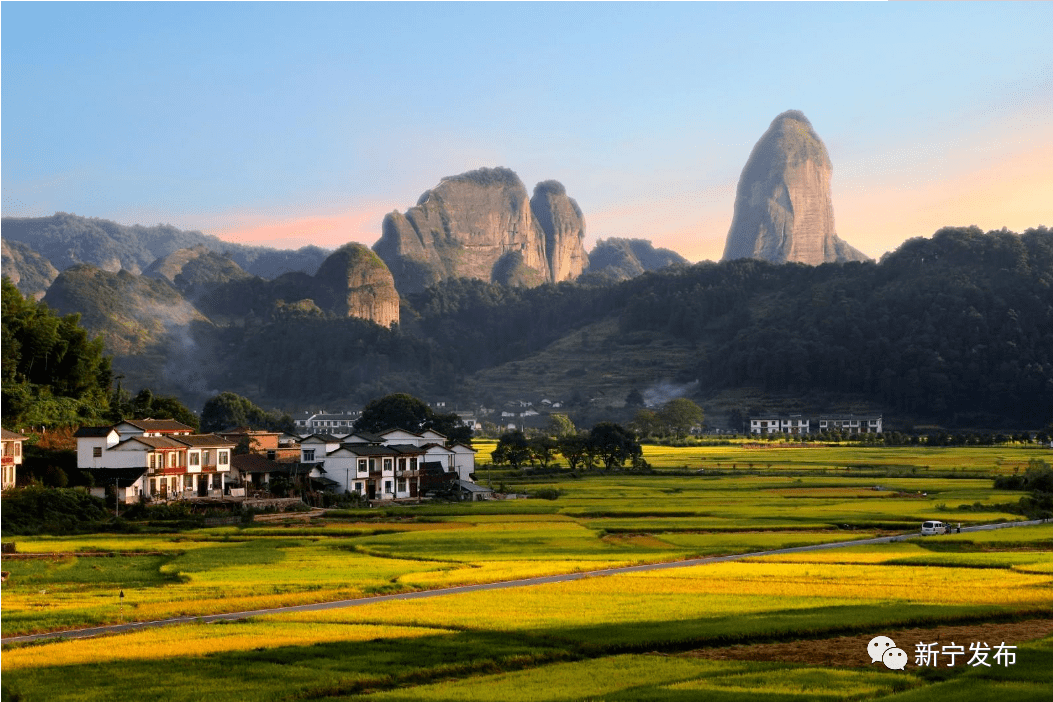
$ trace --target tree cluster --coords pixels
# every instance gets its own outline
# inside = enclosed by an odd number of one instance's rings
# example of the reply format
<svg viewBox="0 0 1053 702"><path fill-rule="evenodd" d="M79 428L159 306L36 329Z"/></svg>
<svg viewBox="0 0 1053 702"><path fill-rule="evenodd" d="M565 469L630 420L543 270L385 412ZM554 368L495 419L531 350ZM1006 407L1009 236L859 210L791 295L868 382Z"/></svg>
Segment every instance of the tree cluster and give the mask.
<svg viewBox="0 0 1053 702"><path fill-rule="evenodd" d="M557 455L562 455L572 470L594 468L601 465L608 470L623 467L627 461L634 467L642 466L642 448L632 432L618 424L609 422L600 422L587 433L568 433L556 438L543 434L528 439L520 430L508 431L500 436L496 449L490 454L494 463L518 469L529 463L546 469Z"/></svg>
<svg viewBox="0 0 1053 702"><path fill-rule="evenodd" d="M443 435L450 441L471 445L472 429L464 425L455 413L437 413L423 401L407 393L395 393L373 400L367 404L362 413L353 426L356 431L375 433L391 429L402 429L416 433L431 430Z"/></svg>
<svg viewBox="0 0 1053 702"><path fill-rule="evenodd" d="M3 424L13 428L24 426L72 426L98 419L107 410L109 389L112 380L111 359L103 353L103 342L99 339L90 339L86 330L79 325L80 315L57 316L44 304L25 298L5 276L2 281L2 340L0 347L2 361Z"/></svg>

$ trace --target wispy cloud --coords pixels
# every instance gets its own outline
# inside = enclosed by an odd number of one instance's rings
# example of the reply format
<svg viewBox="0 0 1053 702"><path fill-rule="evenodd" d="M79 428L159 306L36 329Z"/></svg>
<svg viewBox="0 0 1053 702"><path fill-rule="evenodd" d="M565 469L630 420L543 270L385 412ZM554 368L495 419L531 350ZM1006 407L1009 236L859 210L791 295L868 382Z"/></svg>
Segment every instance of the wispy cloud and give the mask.
<svg viewBox="0 0 1053 702"><path fill-rule="evenodd" d="M368 203L349 210L327 214L307 214L279 213L275 215L255 213L228 213L208 218L203 230L224 240L249 245L255 245L279 248L297 248L307 245L314 245L326 248L335 248L352 241L371 246L380 238L382 221L385 214L396 208L389 203Z"/></svg>

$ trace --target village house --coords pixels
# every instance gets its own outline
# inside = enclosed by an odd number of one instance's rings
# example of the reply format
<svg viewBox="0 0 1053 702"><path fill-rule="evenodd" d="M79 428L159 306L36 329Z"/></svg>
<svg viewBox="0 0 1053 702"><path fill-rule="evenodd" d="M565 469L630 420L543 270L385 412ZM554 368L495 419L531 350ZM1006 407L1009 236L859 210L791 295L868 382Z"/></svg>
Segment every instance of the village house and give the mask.
<svg viewBox="0 0 1053 702"><path fill-rule="evenodd" d="M762 415L750 420L750 433L755 434L774 434L778 433L799 435L809 433L810 422L801 415L782 416L776 415Z"/></svg>
<svg viewBox="0 0 1053 702"><path fill-rule="evenodd" d="M27 439L23 435L3 429L2 434L2 491L15 487L17 476L17 467L22 464L23 452L23 442Z"/></svg>
<svg viewBox="0 0 1053 702"><path fill-rule="evenodd" d="M463 480L471 481L474 473L475 450L458 442L447 447L445 436L430 429L419 433L401 429L391 429L375 434L357 431L340 438L329 434L313 434L300 439L301 463L316 467L338 492L357 493L370 500L418 499L422 496L421 477L422 466L427 461L435 463L443 471Z"/></svg>
<svg viewBox="0 0 1053 702"><path fill-rule="evenodd" d="M836 431L852 434L882 433L882 415L863 415L841 414L839 415L825 415L818 417L819 432Z"/></svg>
<svg viewBox="0 0 1053 702"><path fill-rule="evenodd" d="M296 462L300 460L300 451L299 438L280 432L253 429L247 426L243 426L216 432L216 434L238 445L244 443L249 452L264 456L268 459L280 462Z"/></svg>
<svg viewBox="0 0 1053 702"><path fill-rule="evenodd" d="M787 416L771 414L772 415L760 415L750 418L750 433L759 435L772 434L805 435L810 433L834 431L850 434L883 433L882 415L854 415L850 414L822 415L815 422L800 415L791 415Z"/></svg>
<svg viewBox="0 0 1053 702"><path fill-rule="evenodd" d="M192 428L170 419L124 420L114 426L82 427L74 434L77 441L77 467L91 475L94 482L91 493L103 498L111 487L117 492L119 502L130 503L143 499L158 500L222 495L227 489L234 443L214 434L194 434Z"/></svg>
<svg viewBox="0 0 1053 702"><path fill-rule="evenodd" d="M307 433L315 433L342 434L350 432L355 421L360 416L362 412L347 412L336 414L323 412L294 419L294 425L297 432L302 434Z"/></svg>

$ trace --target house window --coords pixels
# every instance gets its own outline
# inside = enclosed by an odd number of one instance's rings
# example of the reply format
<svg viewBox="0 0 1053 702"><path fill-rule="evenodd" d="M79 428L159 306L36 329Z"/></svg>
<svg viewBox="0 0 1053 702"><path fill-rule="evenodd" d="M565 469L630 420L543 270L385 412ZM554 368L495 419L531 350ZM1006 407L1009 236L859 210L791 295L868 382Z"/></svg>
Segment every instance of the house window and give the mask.
<svg viewBox="0 0 1053 702"><path fill-rule="evenodd" d="M362 473L366 472L368 468L368 464L366 459L358 459L358 472Z"/></svg>
<svg viewBox="0 0 1053 702"><path fill-rule="evenodd" d="M307 462L314 461L315 455L315 449L305 449L303 453L304 453L304 461Z"/></svg>
<svg viewBox="0 0 1053 702"><path fill-rule="evenodd" d="M361 482L355 482L354 485L354 491L360 493L362 493L363 489L363 483Z"/></svg>
<svg viewBox="0 0 1053 702"><path fill-rule="evenodd" d="M267 459L270 460L275 460L276 458L276 450L268 450L267 453Z"/></svg>
<svg viewBox="0 0 1053 702"><path fill-rule="evenodd" d="M416 457L412 457L410 460L410 470L416 470L417 468L417 463L418 459Z"/></svg>
<svg viewBox="0 0 1053 702"><path fill-rule="evenodd" d="M189 455L189 464L192 466L198 466L200 463L200 455L195 452Z"/></svg>
<svg viewBox="0 0 1053 702"><path fill-rule="evenodd" d="M392 491L392 481L390 480L386 480L384 484L385 485L384 489L385 493L391 493Z"/></svg>
<svg viewBox="0 0 1053 702"><path fill-rule="evenodd" d="M210 452L207 450L202 451L202 461L203 465L210 465Z"/></svg>
<svg viewBox="0 0 1053 702"><path fill-rule="evenodd" d="M404 458L399 458L398 461L398 467L400 471L404 471L406 468L406 459Z"/></svg>
<svg viewBox="0 0 1053 702"><path fill-rule="evenodd" d="M229 461L229 451L218 451L218 461L219 465L227 465Z"/></svg>
<svg viewBox="0 0 1053 702"><path fill-rule="evenodd" d="M386 471L390 471L393 466L393 459L389 458L383 458L383 469Z"/></svg>
<svg viewBox="0 0 1053 702"><path fill-rule="evenodd" d="M100 458L102 455L102 448L100 447L93 447L92 452L93 457L96 458Z"/></svg>
<svg viewBox="0 0 1053 702"><path fill-rule="evenodd" d="M398 491L401 492L405 492L406 490L406 480L404 479L398 479L397 483L398 485Z"/></svg>
<svg viewBox="0 0 1053 702"><path fill-rule="evenodd" d="M150 480L150 490L151 494L156 494L157 492L157 482L156 478L154 478Z"/></svg>

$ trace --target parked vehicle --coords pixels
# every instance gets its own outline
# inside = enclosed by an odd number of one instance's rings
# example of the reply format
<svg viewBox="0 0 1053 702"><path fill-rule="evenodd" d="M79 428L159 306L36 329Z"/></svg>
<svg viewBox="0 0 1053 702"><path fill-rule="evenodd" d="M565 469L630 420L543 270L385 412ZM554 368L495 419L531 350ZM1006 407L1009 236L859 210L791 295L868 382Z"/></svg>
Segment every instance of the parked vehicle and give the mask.
<svg viewBox="0 0 1053 702"><path fill-rule="evenodd" d="M947 534L947 525L940 521L924 521L921 530L921 535L924 536L943 534Z"/></svg>

